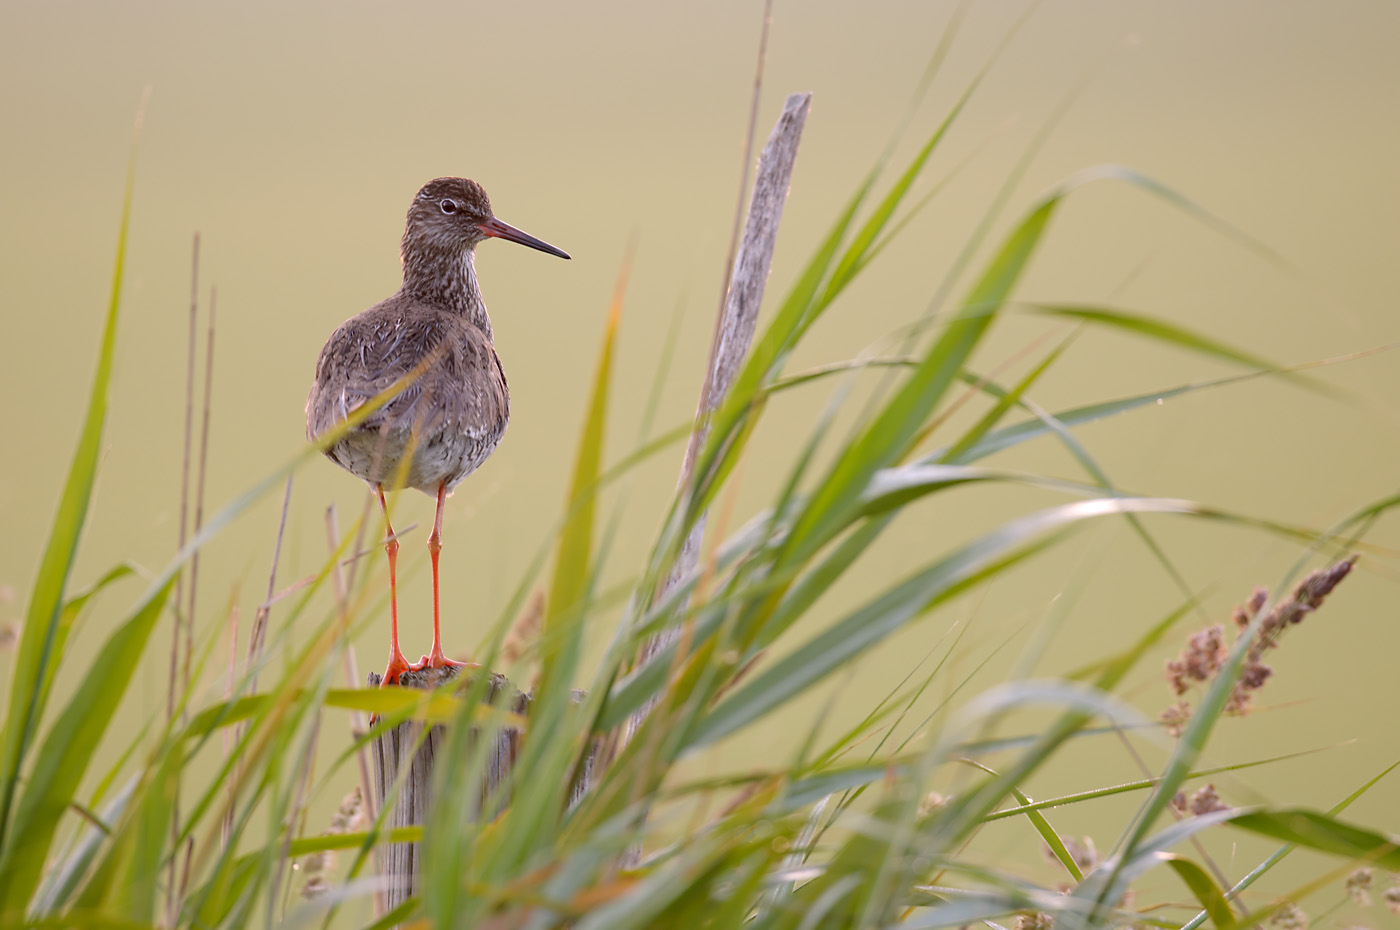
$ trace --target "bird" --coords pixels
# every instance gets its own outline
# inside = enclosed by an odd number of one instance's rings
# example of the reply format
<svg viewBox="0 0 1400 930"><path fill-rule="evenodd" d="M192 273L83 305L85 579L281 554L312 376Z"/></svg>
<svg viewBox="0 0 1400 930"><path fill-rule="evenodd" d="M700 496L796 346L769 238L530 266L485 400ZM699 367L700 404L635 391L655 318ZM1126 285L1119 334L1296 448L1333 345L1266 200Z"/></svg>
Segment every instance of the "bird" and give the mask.
<svg viewBox="0 0 1400 930"><path fill-rule="evenodd" d="M439 565L444 498L495 451L511 418L509 388L475 270L475 248L488 238L502 238L568 260L571 255L496 218L485 189L470 178L442 177L425 184L411 200L401 244L402 285L396 293L339 325L322 348L306 405L306 434L312 442L325 442L324 455L367 483L377 496L384 519L390 583L390 656L381 686L397 684L404 671L463 665L444 656L440 634ZM433 584L433 641L430 653L411 666L400 649L397 604L397 539L389 520L385 489L414 488L436 497L435 521L428 540ZM372 399L383 404L346 430L346 420Z"/></svg>

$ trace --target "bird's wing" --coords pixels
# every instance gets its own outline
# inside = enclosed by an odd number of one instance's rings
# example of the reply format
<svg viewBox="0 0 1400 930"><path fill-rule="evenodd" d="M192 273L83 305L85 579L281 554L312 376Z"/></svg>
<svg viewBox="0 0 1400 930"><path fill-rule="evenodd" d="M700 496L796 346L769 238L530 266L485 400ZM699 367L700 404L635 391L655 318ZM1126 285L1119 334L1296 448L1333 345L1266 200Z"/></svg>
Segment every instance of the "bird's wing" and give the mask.
<svg viewBox="0 0 1400 930"><path fill-rule="evenodd" d="M440 335L433 332L435 320L424 321L410 314L379 311L375 308L342 324L328 340L319 357L307 410L308 435L313 437L344 421L363 404L394 388L411 375L417 376L363 422L361 428L377 429L386 422L392 425L407 415L411 418L424 391L424 378L432 364L430 359L421 371L419 367L440 343Z"/></svg>
<svg viewBox="0 0 1400 930"><path fill-rule="evenodd" d="M480 330L453 314L388 300L338 327L322 351L307 408L308 435L314 438L349 417L359 407L411 377L411 381L363 422L360 428L378 430L380 426L437 429L449 423L473 435L503 427L509 412L509 398L503 372L490 341Z"/></svg>

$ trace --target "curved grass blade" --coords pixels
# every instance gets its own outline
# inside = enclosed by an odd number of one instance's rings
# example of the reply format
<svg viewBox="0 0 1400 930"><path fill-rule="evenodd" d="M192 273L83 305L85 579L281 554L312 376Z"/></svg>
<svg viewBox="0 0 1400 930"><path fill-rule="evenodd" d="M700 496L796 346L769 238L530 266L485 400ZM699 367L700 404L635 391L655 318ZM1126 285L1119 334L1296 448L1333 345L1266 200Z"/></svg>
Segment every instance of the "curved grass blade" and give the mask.
<svg viewBox="0 0 1400 930"><path fill-rule="evenodd" d="M1283 808L1245 812L1229 821L1232 826L1308 848L1370 863L1394 872L1400 870L1400 838L1343 822L1321 812L1300 808Z"/></svg>
<svg viewBox="0 0 1400 930"><path fill-rule="evenodd" d="M1073 320L1116 330L1191 351L1198 354L1265 372L1275 373L1290 381L1328 395L1336 396L1338 392L1312 379L1258 356L1165 320L1112 307L1084 305L1035 303L1024 306L1026 310L1035 314Z"/></svg>
<svg viewBox="0 0 1400 930"><path fill-rule="evenodd" d="M777 372L803 331L818 291L854 217L878 174L877 169L867 176L829 230L819 249L807 265L761 337L754 345L720 406L711 416L711 434L696 462L694 488L686 504L684 533L698 514L706 509L710 498L733 466L741 442L752 430L752 416L762 402L760 387ZM677 546L684 532L673 533Z"/></svg>
<svg viewBox="0 0 1400 930"><path fill-rule="evenodd" d="M1010 34L968 85L914 158L854 237L834 269L817 306L823 308L831 303L867 263L869 252L918 177L929 159L970 99L1010 39ZM935 55L938 61L946 54L947 44L956 30L951 27Z"/></svg>
<svg viewBox="0 0 1400 930"><path fill-rule="evenodd" d="M1013 788L1012 793L1026 811L1026 815L1042 839L1055 857L1065 868L1076 882L1083 880L1083 874L1078 864L1062 840L1046 818L1038 810L1030 809L1031 799L1018 789Z"/></svg>
<svg viewBox="0 0 1400 930"><path fill-rule="evenodd" d="M134 188L136 139L134 132L123 196L111 290L87 411L47 543L35 578L12 675L9 704L4 729L0 737L0 849L8 839L17 782L43 713L47 687L62 657L61 649L66 633L62 623L64 595L94 486L107 408L107 395L112 370ZM137 114L137 133L142 118Z"/></svg>
<svg viewBox="0 0 1400 930"><path fill-rule="evenodd" d="M1034 368L1008 391L998 391L995 405L945 453L942 460L949 463L956 463L966 453L980 443L1013 407L1022 403L1022 397L1063 353L1074 339L1076 334L1071 333ZM983 387L986 382L979 382L976 386Z"/></svg>
<svg viewBox="0 0 1400 930"><path fill-rule="evenodd" d="M1039 894L1003 892L964 892L948 896L942 901L921 909L907 918L898 922L897 926L906 930L931 930L935 928L958 927L990 922L991 918L1009 915L1025 910L1040 911L1063 918L1067 909L1065 897L1045 892ZM953 889L940 889L946 892Z"/></svg>
<svg viewBox="0 0 1400 930"><path fill-rule="evenodd" d="M67 809L93 755L134 674L141 655L173 585L173 572L135 608L130 617L109 637L75 693L38 750L28 783L18 802L0 859L0 914L22 914L37 885L60 817Z"/></svg>
<svg viewBox="0 0 1400 930"><path fill-rule="evenodd" d="M801 561L821 544L837 527L848 520L857 499L875 472L904 456L925 421L962 368L1024 271L1059 201L1051 197L1033 209L1005 241L963 307L914 372L874 421L845 449L796 522L789 538L786 560Z"/></svg>
<svg viewBox="0 0 1400 930"><path fill-rule="evenodd" d="M1084 875L1078 864L1058 834L1039 810L1033 806L1033 801L1014 785L1011 790L1020 808L1055 857L1076 882L1082 882ZM973 760L964 760L969 764L993 776L999 774L989 767Z"/></svg>
<svg viewBox="0 0 1400 930"><path fill-rule="evenodd" d="M35 898L31 910L31 916L52 915L70 902L110 834L108 825L117 823L123 816L139 784L139 776L134 775L108 801L97 814L96 821L81 833L68 851L54 862Z"/></svg>
<svg viewBox="0 0 1400 930"><path fill-rule="evenodd" d="M113 832L112 842L78 899L76 907L122 915L148 925L154 921L162 871L183 757L177 745L170 745L160 759L147 773L135 803Z"/></svg>
<svg viewBox="0 0 1400 930"><path fill-rule="evenodd" d="M1241 815L1242 811L1224 810L1190 817L1172 824L1156 834L1123 851L1091 873L1070 896L1085 910L1076 912L1079 921L1071 925L1074 929L1097 926L1096 921L1111 905L1104 902L1115 902L1121 899L1133 882L1155 867L1164 863L1164 853L1202 831Z"/></svg>
<svg viewBox="0 0 1400 930"><path fill-rule="evenodd" d="M135 573L134 567L127 562L114 567L86 589L68 600L64 605L54 635L52 653L55 657L62 657L67 640L83 611L95 596L108 586ZM42 719L43 709L47 705L52 683L58 668L58 662L49 663L37 692L35 719Z"/></svg>
<svg viewBox="0 0 1400 930"><path fill-rule="evenodd" d="M1197 506L1184 500L1118 498L1071 503L1022 517L968 544L859 609L747 682L705 715L686 741L689 749L697 748L740 729L823 679L832 670L848 662L888 634L969 585L1043 549L1055 540L1046 536L1087 518L1127 512L1197 513Z"/></svg>
<svg viewBox="0 0 1400 930"><path fill-rule="evenodd" d="M1249 381L1257 378L1315 367L1317 362L1277 369L1263 370L1181 385L1170 388L1065 410L1053 414L1053 419L1065 426L1075 426L1094 422L1147 406L1160 405L1171 399L1199 391ZM966 463L977 460L1053 431L1048 423L1038 418L1032 419L993 431L955 458L947 461ZM962 376L966 381L981 384L991 391L991 385L971 373ZM924 457L920 461L937 461L945 450L938 450ZM894 364L907 364L902 360L895 360Z"/></svg>
<svg viewBox="0 0 1400 930"><path fill-rule="evenodd" d="M1171 867L1196 898L1217 928L1225 928L1234 923L1233 914L1219 887L1207 871L1195 862L1185 857L1174 854L1163 854L1166 864Z"/></svg>
<svg viewBox="0 0 1400 930"><path fill-rule="evenodd" d="M631 260L630 254L624 260L612 301L577 454L567 510L569 515L560 533L552 581L547 598L543 626L547 647L541 658L541 704L548 702L553 691L567 692L581 646L582 628L578 613L587 596L590 584L596 487L601 465L612 362ZM573 620L563 627L572 614Z"/></svg>
<svg viewBox="0 0 1400 930"><path fill-rule="evenodd" d="M489 737L469 739L460 720L442 752L464 775L451 778L441 765L435 779L435 790L448 797L438 802L444 817L429 825L423 847L431 872L422 897L424 911L432 920L472 922L485 903L462 895L448 875L464 875L492 886L507 879L536 850L550 845L562 822L575 755L585 748L575 725L581 717L571 691L582 648L583 618L597 576L593 564L593 522L615 341L621 315L630 258L625 259L613 298L577 456L565 523L560 535L552 586L547 600L541 649L541 674L530 714L531 728L501 793L509 792L512 802L487 829L474 822L485 775Z"/></svg>
<svg viewBox="0 0 1400 930"><path fill-rule="evenodd" d="M1160 779L1154 777L1047 799L1015 807L1010 807L990 813L983 817L984 822L1019 816L1034 810L1042 810L1075 804L1128 792L1147 789L1156 785ZM1322 751L1317 748L1249 762L1239 763L1193 771L1188 777L1192 780L1269 764L1296 758ZM1106 734L1120 732L1121 727L1107 728L1100 732Z"/></svg>

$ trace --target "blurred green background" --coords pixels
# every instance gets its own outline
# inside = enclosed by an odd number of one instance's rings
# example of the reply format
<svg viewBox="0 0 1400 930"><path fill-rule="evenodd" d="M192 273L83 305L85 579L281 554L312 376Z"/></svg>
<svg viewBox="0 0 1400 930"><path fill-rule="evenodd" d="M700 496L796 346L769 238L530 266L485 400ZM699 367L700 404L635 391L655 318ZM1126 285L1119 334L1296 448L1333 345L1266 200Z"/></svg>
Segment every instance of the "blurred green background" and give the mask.
<svg viewBox="0 0 1400 930"><path fill-rule="evenodd" d="M335 325L395 290L403 212L420 183L450 173L482 181L500 217L573 253L569 264L499 242L483 246L477 263L515 403L503 446L448 502L443 559L447 651L461 655L480 642L558 517L609 297L629 238L639 243L626 303L608 448L613 461L632 448L673 313L683 307L677 353L661 384L659 429L687 421L702 378L735 202L761 11L759 3L8 3L0 9L0 305L0 390L7 399L0 476L0 621L18 621L83 410L107 291L131 118L144 87L153 88L139 155L136 203L107 449L75 582L80 586L123 557L154 567L168 560L176 540L191 232L203 234L202 283L219 287L208 501L214 511L285 460L302 444L304 401L318 349ZM1120 185L1098 184L1069 200L1020 297L1107 302L1168 318L1282 363L1340 355L1400 340L1400 123L1400 6L1389 2L1045 2L1013 41L955 128L925 187L970 158L951 185L823 320L792 368L850 357L918 317L1028 142L1079 81L1084 85L1016 192L999 228L1062 176L1100 162L1121 162L1161 180L1275 249L1292 265L1285 271L1168 207ZM1079 432L1120 488L1199 501L1320 528L1397 488L1399 366L1384 353L1321 372L1357 400L1341 404L1268 379L1198 395ZM1002 647L973 684L1004 678L1059 595L1084 587L1034 671L1064 672L1128 642L1181 597L1126 525L1104 525L908 630L852 669L848 679L694 764L700 773L749 766L791 751L815 719L853 723L957 622L973 624L950 664L964 674ZM777 2L758 126L761 141L789 91L815 92L768 289L777 298L898 125L953 6L947 3ZM1278 653L1263 712L1220 728L1210 761L1234 761L1354 739L1353 745L1221 783L1224 798L1330 805L1396 756L1395 520L1372 537L1383 547ZM1219 375L1230 369L1120 336L1088 331L1036 391L1051 410ZM816 616L827 616L948 546L1050 497L1000 488L914 509ZM1156 520L1152 526L1218 620L1257 583L1274 585L1298 553L1280 540L1206 523ZM200 575L202 633L236 600L247 624L263 593L281 499L275 493L209 547ZM319 459L297 474L279 588L315 572L325 554L323 511L335 502L343 527L359 514L364 492L353 478ZM744 469L735 522L764 505L829 395L817 386L774 403ZM913 152L1023 11L1021 3L976 4L900 152ZM678 471L679 447L638 473L608 578L626 581L650 543ZM396 509L408 570L400 598L410 658L428 650L427 497L409 493ZM1138 776L1122 749L1105 743L1030 787L1040 796ZM990 371L1056 325L1013 316L976 361ZM164 647L156 643L127 716L134 729L164 707ZM1045 440L995 463L1081 477L1064 450ZM1171 702L1158 672L1162 650L1128 693L1151 716ZM1376 826L1400 826L1397 792L1385 784L1354 811ZM1066 814L1065 832L1083 832L1131 809L1131 800ZM358 639L361 672L382 667L387 616ZM78 643L71 669L91 660ZM104 598L113 612L131 593Z"/></svg>

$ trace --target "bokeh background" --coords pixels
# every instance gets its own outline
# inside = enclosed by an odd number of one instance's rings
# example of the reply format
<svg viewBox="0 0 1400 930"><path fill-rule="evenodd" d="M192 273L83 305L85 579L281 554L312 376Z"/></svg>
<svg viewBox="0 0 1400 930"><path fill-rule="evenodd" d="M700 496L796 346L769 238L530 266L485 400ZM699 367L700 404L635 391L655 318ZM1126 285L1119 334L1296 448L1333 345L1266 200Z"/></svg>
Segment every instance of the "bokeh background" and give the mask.
<svg viewBox="0 0 1400 930"><path fill-rule="evenodd" d="M207 502L215 511L294 454L302 442L304 400L318 348L336 324L395 290L403 212L421 182L451 173L481 180L501 217L573 253L570 263L497 242L482 247L477 263L514 397L514 418L500 451L449 500L443 561L449 652L469 653L500 614L558 517L610 294L629 239L638 241L622 329L608 457L634 448L645 403L658 391L658 430L687 421L701 382L735 204L761 15L759 3L92 3L9 0L0 8L0 395L6 399L0 477L0 621L18 622L85 403L110 273L130 127L143 87L152 91L140 146L125 303L101 481L74 580L82 585L122 558L154 568L170 558L176 537L191 233L203 235L202 282L219 288ZM1065 100L1072 101L996 224L1001 231L1039 193L1070 173L1101 162L1123 163L1163 181L1285 258L1280 267L1175 209L1119 184L1096 184L1069 200L1019 294L1022 298L1108 302L1164 317L1283 363L1375 349L1400 338L1400 122L1400 6L1389 2L1051 2L1036 9L986 78L920 186L958 176L824 318L792 368L851 357L919 316L1029 142ZM1400 366L1384 352L1319 373L1351 398L1340 402L1268 379L1196 395L1079 432L1118 486L1320 528L1397 489ZM693 764L704 774L786 759L819 716L832 728L856 721L956 625L971 625L949 665L973 690L1005 678L1062 596L1075 598L1033 671L1064 672L1127 642L1180 601L1179 592L1124 524L1106 525L923 621L853 666L845 680ZM942 2L776 2L758 128L762 139L789 91L815 92L768 287L772 305L899 125L954 5ZM1395 520L1377 527L1374 551L1324 610L1285 641L1260 713L1220 728L1210 761L1231 762L1354 740L1327 753L1222 781L1224 798L1330 805L1397 756ZM1118 335L1086 332L1035 394L1051 410L1224 374L1229 368ZM1046 498L997 490L913 510L798 636L948 547ZM1258 584L1274 585L1298 555L1297 546L1251 531L1161 520L1151 525L1216 619ZM200 633L210 636L231 600L250 618L264 589L281 500L274 492L210 546L202 567ZM364 491L348 474L316 460L296 476L278 588L311 574L325 556L323 513L334 502L344 526L359 514ZM1025 11L1019 2L976 3L897 153L910 155ZM830 395L820 386L775 402L744 470L734 521L762 507ZM678 471L679 447L640 470L628 496L608 580L626 581L650 543ZM428 649L427 500L407 493L395 510L409 534L402 608L410 657ZM1085 745L1029 788L1037 797L1138 776L1119 745ZM1038 338L1065 328L1013 316L976 358L982 370L997 368ZM125 715L134 730L164 707L164 646L157 642ZM1130 799L1065 812L1060 827L1110 843ZM997 463L1079 478L1064 451L1045 439ZM1158 672L1165 648L1136 677L1129 697L1150 715L1170 703ZM1384 783L1353 811L1376 825L1400 827L1400 793ZM361 670L381 665L388 617L358 637ZM107 595L88 630L101 631L134 595L131 589ZM675 318L678 351L657 381L657 359ZM1008 828L986 842L1021 849L1024 835ZM91 660L93 635L77 646L71 669Z"/></svg>

